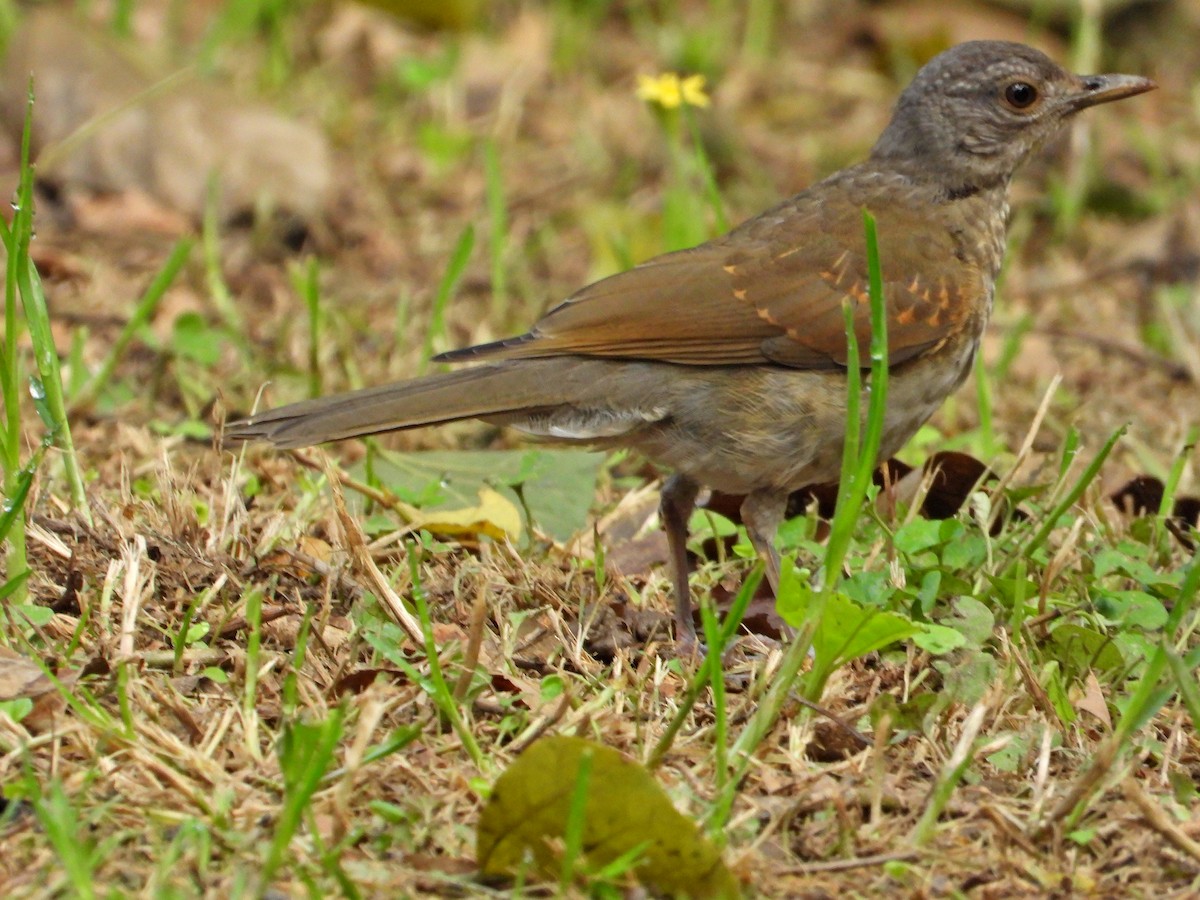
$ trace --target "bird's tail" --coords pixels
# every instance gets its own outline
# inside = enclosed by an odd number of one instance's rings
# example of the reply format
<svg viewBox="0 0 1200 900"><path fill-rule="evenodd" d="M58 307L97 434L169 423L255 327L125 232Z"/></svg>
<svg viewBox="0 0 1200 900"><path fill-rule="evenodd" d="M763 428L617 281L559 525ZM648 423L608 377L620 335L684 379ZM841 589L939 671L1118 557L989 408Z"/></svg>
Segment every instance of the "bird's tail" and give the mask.
<svg viewBox="0 0 1200 900"><path fill-rule="evenodd" d="M224 435L227 442L267 440L282 448L297 448L326 442L472 418L505 417L570 403L575 390L586 386L590 379L583 371L579 360L543 359L481 366L299 402L267 411L229 425Z"/></svg>

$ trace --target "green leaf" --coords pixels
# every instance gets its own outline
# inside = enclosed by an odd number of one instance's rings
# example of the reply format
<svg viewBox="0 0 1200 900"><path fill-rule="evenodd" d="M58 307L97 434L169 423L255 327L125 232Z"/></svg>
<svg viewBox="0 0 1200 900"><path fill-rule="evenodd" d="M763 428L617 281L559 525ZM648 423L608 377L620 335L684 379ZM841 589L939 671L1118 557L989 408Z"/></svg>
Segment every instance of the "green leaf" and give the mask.
<svg viewBox="0 0 1200 900"><path fill-rule="evenodd" d="M1027 601L1031 598L1037 598L1042 586L1037 580L1029 578L1018 580L1014 578L996 576L989 573L983 573L994 589L998 600L1006 606L1011 606L1018 595Z"/></svg>
<svg viewBox="0 0 1200 900"><path fill-rule="evenodd" d="M943 618L941 622L959 632L971 646L979 647L991 639L994 633L995 618L991 610L984 604L971 596L958 596L953 602L954 614Z"/></svg>
<svg viewBox="0 0 1200 900"><path fill-rule="evenodd" d="M700 544L711 537L719 539L735 536L738 530L737 524L719 513L705 509L697 509L692 515L689 521L688 530L689 540Z"/></svg>
<svg viewBox="0 0 1200 900"><path fill-rule="evenodd" d="M9 616L19 617L34 627L42 627L48 625L54 618L54 611L50 608L30 603L13 606L9 608Z"/></svg>
<svg viewBox="0 0 1200 900"><path fill-rule="evenodd" d="M171 346L177 355L206 366L214 365L220 360L221 349L224 342L222 334L219 330L210 326L200 314L192 312L186 312L177 317L173 325Z"/></svg>
<svg viewBox="0 0 1200 900"><path fill-rule="evenodd" d="M834 593L829 598L813 638L813 649L819 665L836 666L880 649L898 641L920 634L923 627L896 613L864 608L842 593Z"/></svg>
<svg viewBox="0 0 1200 900"><path fill-rule="evenodd" d="M577 843L588 864L596 869L624 858L633 860L631 867L641 881L656 894L700 898L740 897L737 882L722 861L718 850L702 836L696 824L678 812L650 774L641 766L611 748L576 737L557 736L540 739L523 752L497 779L478 823L476 857L484 875L516 874L529 857L543 873L553 876L562 870L556 849L566 840L568 823L582 827ZM577 800L577 777L586 755L588 776L582 798L582 814L571 817L571 804Z"/></svg>
<svg viewBox="0 0 1200 900"><path fill-rule="evenodd" d="M595 480L605 454L590 451L546 449L498 451L444 451L401 454L387 451L379 452L373 464L374 478L398 493L421 495L432 485L440 485L440 498L434 509L448 509L478 506L480 487L492 486L520 509L528 508L536 526L556 540L565 541L585 527L595 492ZM356 477L366 477L361 464L352 471ZM519 485L520 497L514 488Z"/></svg>
<svg viewBox="0 0 1200 900"><path fill-rule="evenodd" d="M955 570L973 569L977 567L987 558L987 543L981 534L967 534L961 536L949 543L943 548L941 556L942 563L948 568Z"/></svg>
<svg viewBox="0 0 1200 900"><path fill-rule="evenodd" d="M12 699L0 701L0 713L6 715L14 721L19 722L23 720L33 709L33 700L28 697L17 697Z"/></svg>
<svg viewBox="0 0 1200 900"><path fill-rule="evenodd" d="M548 675L541 680L539 687L540 698L544 701L548 701L556 699L564 693L566 686L562 677L558 675Z"/></svg>
<svg viewBox="0 0 1200 900"><path fill-rule="evenodd" d="M1068 725L1074 722L1077 717L1074 705L1068 693L1060 666L1056 662L1051 662L1044 668L1041 682L1054 709L1056 714L1062 723Z"/></svg>
<svg viewBox="0 0 1200 900"><path fill-rule="evenodd" d="M842 582L841 587L845 594L860 605L871 607L883 607L896 590L885 570L857 572Z"/></svg>
<svg viewBox="0 0 1200 900"><path fill-rule="evenodd" d="M894 537L894 543L897 550L907 555L913 555L940 545L945 542L942 536L942 521L918 518L907 523L897 530Z"/></svg>
<svg viewBox="0 0 1200 900"><path fill-rule="evenodd" d="M980 701L990 688L994 686L997 676L997 662L990 654L977 649L969 648L960 652L951 660L938 660L934 666L943 674L943 686L938 699L951 699L956 703L969 707Z"/></svg>
<svg viewBox="0 0 1200 900"><path fill-rule="evenodd" d="M1124 626L1146 630L1157 630L1164 626L1168 617L1168 613L1163 603L1156 597L1142 591L1130 590L1107 592L1096 599L1096 607L1104 616Z"/></svg>
<svg viewBox="0 0 1200 900"><path fill-rule="evenodd" d="M1064 623L1051 631L1050 638L1057 650L1057 656L1071 671L1082 672L1091 669L1102 671L1110 671L1120 669L1124 664L1124 658L1119 650L1109 637L1097 631L1072 623Z"/></svg>
<svg viewBox="0 0 1200 900"><path fill-rule="evenodd" d="M963 634L953 628L933 623L924 624L924 630L914 635L912 639L914 644L932 655L944 655L966 646L967 641Z"/></svg>
<svg viewBox="0 0 1200 900"><path fill-rule="evenodd" d="M1009 734L1008 741L1002 748L987 756L988 762L1000 772L1015 773L1021 770L1029 749L1029 737L1019 734Z"/></svg>
<svg viewBox="0 0 1200 900"><path fill-rule="evenodd" d="M30 573L30 569L26 568L0 585L0 601L6 600L15 593L25 583Z"/></svg>
<svg viewBox="0 0 1200 900"><path fill-rule="evenodd" d="M936 569L926 570L921 579L920 586L914 604L914 614L925 614L932 610L939 596L942 583L942 573Z"/></svg>
<svg viewBox="0 0 1200 900"><path fill-rule="evenodd" d="M877 728L884 714L888 714L892 721L891 727L894 734L906 732L923 732L926 717L935 706L938 695L927 692L913 694L907 701L899 702L895 696L886 693L878 695L871 705L870 718L873 726Z"/></svg>

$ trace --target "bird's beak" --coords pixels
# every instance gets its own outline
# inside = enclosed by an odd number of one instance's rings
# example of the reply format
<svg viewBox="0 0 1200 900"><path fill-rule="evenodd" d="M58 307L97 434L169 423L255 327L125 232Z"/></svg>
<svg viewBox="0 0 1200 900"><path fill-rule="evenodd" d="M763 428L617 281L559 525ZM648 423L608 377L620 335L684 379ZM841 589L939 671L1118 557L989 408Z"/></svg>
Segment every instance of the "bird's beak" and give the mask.
<svg viewBox="0 0 1200 900"><path fill-rule="evenodd" d="M1129 97L1155 89L1157 85L1153 80L1144 77L1120 74L1092 75L1078 76L1078 87L1066 99L1066 105L1073 112L1097 105Z"/></svg>

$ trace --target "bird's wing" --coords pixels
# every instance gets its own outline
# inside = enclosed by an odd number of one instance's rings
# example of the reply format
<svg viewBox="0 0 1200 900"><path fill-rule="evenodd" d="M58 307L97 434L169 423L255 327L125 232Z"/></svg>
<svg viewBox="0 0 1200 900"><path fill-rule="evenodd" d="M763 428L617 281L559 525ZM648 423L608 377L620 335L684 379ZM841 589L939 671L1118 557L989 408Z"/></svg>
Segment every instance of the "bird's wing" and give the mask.
<svg viewBox="0 0 1200 900"><path fill-rule="evenodd" d="M871 333L861 207L840 197L805 203L803 194L718 239L691 249L667 254L584 288L550 311L524 336L442 355L445 360L534 358L567 354L638 359L700 365L777 364L800 368L844 367L848 353L842 301L849 299L854 309L856 335L864 357ZM889 359L892 366L915 357L955 333L979 305L969 301L985 284L975 267L965 263L951 231L934 229L901 207L878 216L880 253L889 318Z"/></svg>

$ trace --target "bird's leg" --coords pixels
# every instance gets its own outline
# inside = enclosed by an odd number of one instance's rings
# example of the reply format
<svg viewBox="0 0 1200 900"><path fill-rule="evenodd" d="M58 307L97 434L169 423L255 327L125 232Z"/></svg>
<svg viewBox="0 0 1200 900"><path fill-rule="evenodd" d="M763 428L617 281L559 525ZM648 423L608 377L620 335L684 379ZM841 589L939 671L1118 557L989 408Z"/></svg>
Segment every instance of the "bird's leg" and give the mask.
<svg viewBox="0 0 1200 900"><path fill-rule="evenodd" d="M686 545L689 520L694 509L699 486L695 481L677 473L668 479L662 489L660 499L660 518L668 540L671 574L675 596L675 629L676 641L681 653L692 653L698 646L693 621L688 579L689 574Z"/></svg>
<svg viewBox="0 0 1200 900"><path fill-rule="evenodd" d="M781 564L780 556L775 544L776 533L785 516L789 492L771 489L765 489L750 493L743 501L740 509L742 520L749 538L759 555L767 561L766 574L774 592L778 594Z"/></svg>

